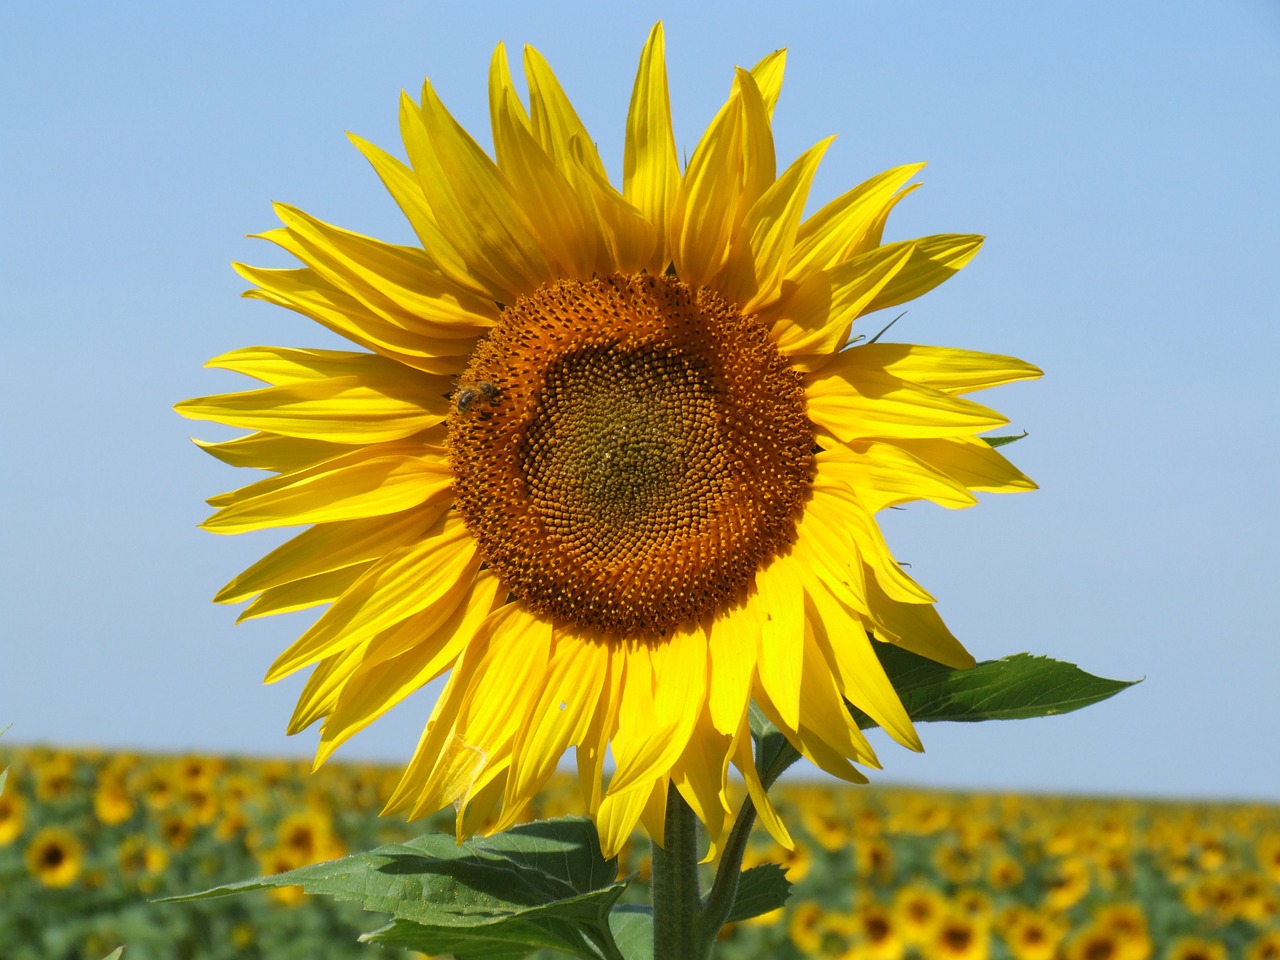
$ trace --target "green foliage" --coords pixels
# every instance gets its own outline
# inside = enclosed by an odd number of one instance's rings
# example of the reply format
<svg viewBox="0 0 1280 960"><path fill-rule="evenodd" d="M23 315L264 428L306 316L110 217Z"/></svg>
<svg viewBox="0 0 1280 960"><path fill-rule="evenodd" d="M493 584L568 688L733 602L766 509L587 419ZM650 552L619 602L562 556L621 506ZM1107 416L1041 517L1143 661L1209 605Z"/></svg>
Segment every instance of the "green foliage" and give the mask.
<svg viewBox="0 0 1280 960"><path fill-rule="evenodd" d="M1024 438L1029 434L1024 430L1022 434L985 437L980 438L994 448L1015 442Z"/></svg>
<svg viewBox="0 0 1280 960"><path fill-rule="evenodd" d="M786 876L786 870L777 863L764 863L747 869L740 874L738 887L727 922L737 922L763 915L783 907L790 896L791 885Z"/></svg>
<svg viewBox="0 0 1280 960"><path fill-rule="evenodd" d="M181 901L223 896L255 890L299 885L307 892L360 903L368 910L392 915L392 923L360 938L365 941L431 953L450 953L460 956L521 957L538 948L549 948L592 960L600 955L592 946L614 949L608 915L627 884L616 881L617 862L603 859L592 822L578 817L525 824L488 838L456 843L450 835L430 834L370 851L257 879L218 886L197 894L168 899Z"/></svg>
<svg viewBox="0 0 1280 960"><path fill-rule="evenodd" d="M628 960L653 960L653 924L652 909L646 905L624 903L615 908L610 915L610 924L615 942L620 953Z"/></svg>
<svg viewBox="0 0 1280 960"><path fill-rule="evenodd" d="M879 906L901 935L898 897L907 886L926 890L948 909L976 911L980 941L993 960L1009 958L1010 915L1055 916L1063 925L1061 954L1116 903L1138 910L1158 951L1191 932L1224 944L1230 957L1242 957L1274 927L1274 905L1280 895L1280 804L1170 803L852 787L825 780L820 785L784 781L770 792L798 843L795 852L783 851L760 830L752 834L732 923L716 947L716 960L799 960L821 952L802 940L806 911L820 910L818 930L833 950L857 950L856 931L864 910ZM332 763L313 776L305 762L249 761L210 757L147 757L10 747L0 764L12 764L5 795L24 810L16 835L0 837L0 952L4 960L96 960L127 943L122 960L412 960L403 949L358 944L355 931L377 925L354 903L301 895L297 887L182 903L154 903L155 898L225 883L272 868L265 858L297 833L303 812L312 834L333 836L335 848L354 850L409 841L413 833L437 831L452 849L451 814L412 827L376 815L400 771ZM29 872L23 857L36 834L50 827L66 830L84 846L81 871L70 885L44 888ZM633 880L608 915L613 942L627 960L650 960L651 927L643 875ZM578 804L577 783L568 777L555 779L536 802L539 817L556 816ZM123 782L134 809L113 824L100 819L93 798L111 781ZM769 861L785 863L792 894L780 910L757 914L769 901L757 896L756 883L776 884L783 871ZM124 854L138 837L167 854L153 873ZM622 852L621 874L639 872L650 853L639 837ZM571 889L600 890L617 880L598 876ZM554 877L561 868L549 862L539 868ZM923 945L907 956L936 956ZM539 960L563 954L537 950Z"/></svg>
<svg viewBox="0 0 1280 960"><path fill-rule="evenodd" d="M1069 712L1103 701L1138 682L1105 679L1088 673L1072 664L1026 653L980 663L966 670L953 669L888 643L873 642L874 650L913 722L971 722L1045 717ZM757 768L767 786L801 756L753 703L749 717L756 748ZM861 729L875 727L876 721L852 705L850 711Z"/></svg>
<svg viewBox="0 0 1280 960"><path fill-rule="evenodd" d="M944 721L967 722L1036 718L1071 712L1106 699L1133 685L1137 681L1118 681L1093 676L1072 664L1026 653L981 663L967 670L956 670L889 644L877 643L874 647L909 716L916 722ZM867 715L854 711L862 728L876 725Z"/></svg>

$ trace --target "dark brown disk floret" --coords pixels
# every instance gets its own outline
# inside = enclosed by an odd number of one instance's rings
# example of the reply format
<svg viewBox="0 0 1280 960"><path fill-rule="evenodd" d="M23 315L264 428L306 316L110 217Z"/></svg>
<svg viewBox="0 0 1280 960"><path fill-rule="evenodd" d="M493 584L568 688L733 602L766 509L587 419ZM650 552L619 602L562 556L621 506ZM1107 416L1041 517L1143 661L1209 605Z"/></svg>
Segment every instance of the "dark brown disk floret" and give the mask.
<svg viewBox="0 0 1280 960"><path fill-rule="evenodd" d="M457 505L489 565L509 589L538 612L607 635L655 635L715 611L752 580L756 571L789 544L812 481L814 437L800 380L757 319L742 315L705 287L695 292L673 277L617 275L588 281L559 280L506 308L492 333L478 345L458 386L448 440Z"/></svg>

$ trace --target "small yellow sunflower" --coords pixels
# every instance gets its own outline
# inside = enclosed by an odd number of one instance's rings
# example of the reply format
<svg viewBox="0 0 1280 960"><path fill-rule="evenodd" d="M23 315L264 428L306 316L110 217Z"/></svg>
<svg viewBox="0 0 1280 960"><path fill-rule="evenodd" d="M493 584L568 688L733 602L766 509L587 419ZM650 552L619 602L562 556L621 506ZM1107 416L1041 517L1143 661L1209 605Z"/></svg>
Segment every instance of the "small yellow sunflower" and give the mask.
<svg viewBox="0 0 1280 960"><path fill-rule="evenodd" d="M60 888L70 886L78 878L82 870L84 854L83 846L76 836L63 828L48 827L38 831L26 849L25 860L28 872L44 886L50 888Z"/></svg>
<svg viewBox="0 0 1280 960"><path fill-rule="evenodd" d="M856 704L904 746L920 742L872 647L890 642L957 668L974 662L934 612L933 599L892 556L874 518L877 510L914 500L966 508L977 491L1021 491L1035 486L978 435L1008 421L960 395L1041 374L1015 358L938 347L876 342L850 334L857 318L917 298L960 270L980 248L980 236L947 234L884 244L884 224L920 163L887 170L804 217L811 181L830 139L815 145L778 174L770 123L785 66L782 50L734 76L731 92L682 170L676 160L660 24L644 46L627 120L621 192L612 185L591 138L542 56L525 49L528 107L517 94L503 47L494 53L489 82L493 159L451 117L429 83L399 108L407 163L353 137L412 225L421 245L385 244L277 204L283 227L262 235L302 261L296 269L239 268L255 297L302 313L363 348L355 352L252 346L209 361L264 381L262 389L188 400L177 411L254 432L201 447L228 463L273 475L209 501L218 510L203 525L216 533L311 525L225 586L218 602L251 601L244 618L331 605L270 669L268 682L313 667L289 732L322 720L317 761L406 696L446 672L449 678L388 809L419 817L455 803L460 834L515 823L569 748L576 749L583 798L611 855L641 822L660 843L667 792L674 785L716 840L730 815L727 767L738 767L768 829L791 843L753 768L746 708L754 700L807 759L848 782L866 779L852 763L878 764L845 704Z"/></svg>
<svg viewBox="0 0 1280 960"><path fill-rule="evenodd" d="M135 804L124 781L113 777L100 777L93 798L93 802L96 818L105 825L115 826L125 822L135 814Z"/></svg>
<svg viewBox="0 0 1280 960"><path fill-rule="evenodd" d="M988 924L965 913L951 909L945 912L937 926L925 954L938 960L987 960L991 950L991 936Z"/></svg>

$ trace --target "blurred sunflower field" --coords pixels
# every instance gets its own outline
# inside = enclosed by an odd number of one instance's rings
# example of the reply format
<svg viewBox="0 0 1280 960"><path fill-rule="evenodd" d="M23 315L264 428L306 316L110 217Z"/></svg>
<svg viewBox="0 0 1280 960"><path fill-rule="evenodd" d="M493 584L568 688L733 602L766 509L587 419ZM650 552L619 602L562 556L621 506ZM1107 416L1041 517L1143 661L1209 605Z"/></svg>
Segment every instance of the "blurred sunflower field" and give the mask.
<svg viewBox="0 0 1280 960"><path fill-rule="evenodd" d="M717 957L832 957L877 960L1055 960L1280 960L1280 806L1112 800L1003 794L953 794L913 790L785 783L777 789L779 805L797 840L796 851L782 850L760 832L747 863L784 863L794 890L784 910L725 928ZM416 825L376 816L400 774L387 766L329 764L313 775L307 763L198 755L158 756L27 747L0 751L0 768L10 767L0 802L0 955L5 960L97 960L124 943L126 960L265 958L272 960L421 956L356 944L355 935L378 924L354 905L303 897L296 887L191 903L154 903L159 898L289 869L451 826L447 817ZM577 808L576 782L565 776L539 798L533 816L561 816ZM638 839L623 854L619 872L641 874L627 895L641 901L648 845Z"/></svg>

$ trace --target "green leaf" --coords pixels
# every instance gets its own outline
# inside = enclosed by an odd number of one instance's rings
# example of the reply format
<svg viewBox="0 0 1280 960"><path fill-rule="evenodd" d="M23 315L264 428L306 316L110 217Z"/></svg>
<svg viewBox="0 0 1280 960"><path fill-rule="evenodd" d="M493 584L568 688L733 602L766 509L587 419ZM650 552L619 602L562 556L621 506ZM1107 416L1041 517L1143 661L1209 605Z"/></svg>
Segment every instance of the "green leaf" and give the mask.
<svg viewBox="0 0 1280 960"><path fill-rule="evenodd" d="M603 859L594 825L581 817L530 823L487 838L457 844L450 834L427 834L402 844L389 844L367 852L270 876L226 885L168 900L185 901L298 884L308 893L360 902L368 910L391 914L393 922L361 939L436 954L517 958L543 947L594 960L602 954L596 943L613 947L608 915L627 884L617 881L617 861Z"/></svg>
<svg viewBox="0 0 1280 960"><path fill-rule="evenodd" d="M1028 432L1024 430L1021 434L986 437L980 438L994 448L1015 442L1028 436Z"/></svg>
<svg viewBox="0 0 1280 960"><path fill-rule="evenodd" d="M790 894L791 883L786 879L785 869L777 863L768 863L755 866L741 873L733 904L726 922L736 922L765 914L784 906Z"/></svg>
<svg viewBox="0 0 1280 960"><path fill-rule="evenodd" d="M124 947L122 946L117 948L110 954L102 959L104 960L120 960L124 951Z"/></svg>
<svg viewBox="0 0 1280 960"><path fill-rule="evenodd" d="M876 651L910 718L915 722L1007 720L1049 716L1070 712L1109 698L1138 681L1117 681L1091 675L1073 664L1024 653L981 663L967 670L952 669L892 645L876 641ZM873 720L855 708L851 708L860 728L875 726Z"/></svg>
<svg viewBox="0 0 1280 960"><path fill-rule="evenodd" d="M653 960L653 920L651 907L637 904L624 904L615 908L611 914L610 921L615 943L623 956L629 960Z"/></svg>
<svg viewBox="0 0 1280 960"><path fill-rule="evenodd" d="M873 646L887 675L913 722L1008 720L1050 716L1074 711L1109 698L1138 682L1113 680L1094 676L1069 663L1024 653L981 663L967 670L953 669L891 644L873 640ZM756 748L756 766L766 789L801 756L753 702L748 716ZM875 721L856 707L847 705L859 728L876 727Z"/></svg>

